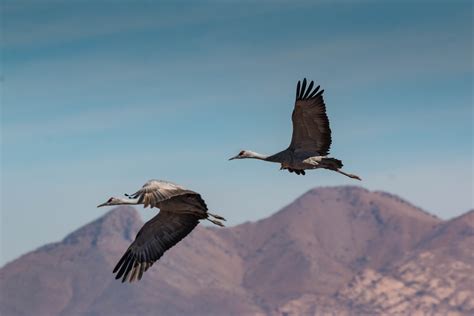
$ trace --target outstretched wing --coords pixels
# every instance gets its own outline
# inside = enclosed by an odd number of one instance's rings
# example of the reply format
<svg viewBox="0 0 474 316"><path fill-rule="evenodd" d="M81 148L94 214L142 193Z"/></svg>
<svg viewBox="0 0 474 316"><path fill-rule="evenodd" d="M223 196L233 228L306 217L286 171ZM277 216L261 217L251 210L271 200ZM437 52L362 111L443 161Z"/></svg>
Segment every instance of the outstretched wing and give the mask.
<svg viewBox="0 0 474 316"><path fill-rule="evenodd" d="M144 272L168 250L175 245L192 231L199 222L199 215L190 213L175 213L161 210L158 214L144 225L138 233L135 240L130 246L114 268L113 273L116 273L116 279L122 278L122 282L129 281L140 280Z"/></svg>
<svg viewBox="0 0 474 316"><path fill-rule="evenodd" d="M324 90L319 91L320 85L313 90L314 83L312 80L307 88L305 78L301 84L298 80L296 95L295 107L292 115L293 129L292 139L290 144L289 149L294 151L296 154L312 156L316 155L320 156L324 156L328 155L331 143L331 132L324 102L322 94Z"/></svg>
<svg viewBox="0 0 474 316"><path fill-rule="evenodd" d="M188 194L198 194L193 191L185 189L180 186L170 182L158 180L150 180L144 184L142 188L133 194L127 196L131 198L138 198L138 204L143 204L145 208L149 206L152 207L158 207L158 203L163 201L168 200L174 197L183 195Z"/></svg>

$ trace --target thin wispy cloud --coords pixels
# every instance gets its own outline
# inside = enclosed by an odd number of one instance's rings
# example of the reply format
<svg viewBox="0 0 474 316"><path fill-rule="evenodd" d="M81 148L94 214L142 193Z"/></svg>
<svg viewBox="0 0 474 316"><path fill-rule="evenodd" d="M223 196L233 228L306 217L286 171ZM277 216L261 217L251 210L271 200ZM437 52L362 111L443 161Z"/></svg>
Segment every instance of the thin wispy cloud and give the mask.
<svg viewBox="0 0 474 316"><path fill-rule="evenodd" d="M147 5L143 3L138 8L124 3L112 3L107 1L99 2L95 4L80 3L72 1L68 3L47 2L35 3L32 9L29 5L22 6L33 19L27 21L10 19L6 24L6 48L13 48L40 47L45 45L70 43L75 41L92 40L106 36L143 31L165 31L170 28L190 26L213 18L214 14L208 10L203 10L198 7L193 11L183 11L179 16L166 14L170 9L163 5L163 14L153 10L147 10ZM26 14L20 7L10 9L7 4L5 14ZM59 14L47 13L48 7L54 8ZM44 12L43 16L37 12ZM71 10L76 7L77 11Z"/></svg>

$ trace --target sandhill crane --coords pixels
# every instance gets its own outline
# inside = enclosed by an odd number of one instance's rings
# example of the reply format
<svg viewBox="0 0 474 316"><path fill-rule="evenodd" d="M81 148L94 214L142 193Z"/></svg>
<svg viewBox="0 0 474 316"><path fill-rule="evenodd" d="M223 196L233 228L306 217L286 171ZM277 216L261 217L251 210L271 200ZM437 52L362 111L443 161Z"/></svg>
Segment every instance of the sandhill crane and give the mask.
<svg viewBox="0 0 474 316"><path fill-rule="evenodd" d="M224 226L220 220L225 221L223 217L209 213L205 202L198 193L192 191L170 182L158 180L150 180L138 191L124 199L112 197L105 203L98 205L98 207L118 205L137 205L142 204L146 207L158 207L161 211L141 228L132 244L128 248L116 265L113 271L116 275L116 279L122 278L122 282L140 280L144 272L168 250L190 233L198 224L200 220L205 219L219 226Z"/></svg>
<svg viewBox="0 0 474 316"><path fill-rule="evenodd" d="M281 164L280 170L287 169L290 173L294 172L299 175L305 175L305 170L322 168L332 170L354 179L362 180L356 175L347 173L341 170L343 165L341 160L327 157L331 143L331 131L322 94L324 90L319 91L320 85L313 89L314 82L312 80L306 88L307 81L305 77L302 83L299 80L297 84L295 106L292 114L293 132L291 142L288 148L276 154L269 156L264 155L248 150L244 150L228 160L250 158L279 163Z"/></svg>

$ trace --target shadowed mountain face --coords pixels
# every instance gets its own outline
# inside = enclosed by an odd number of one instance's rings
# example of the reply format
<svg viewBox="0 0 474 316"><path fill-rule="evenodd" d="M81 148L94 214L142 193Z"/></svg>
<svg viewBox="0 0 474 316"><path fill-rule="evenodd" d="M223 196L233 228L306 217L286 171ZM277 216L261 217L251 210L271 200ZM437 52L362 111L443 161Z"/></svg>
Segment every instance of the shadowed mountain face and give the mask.
<svg viewBox="0 0 474 316"><path fill-rule="evenodd" d="M473 274L473 246L474 211L446 223L392 195L369 191L356 187L336 187L311 190L273 216L254 223L248 223L225 229L199 227L150 268L139 283L123 284L113 279L112 268L133 239L142 222L137 212L131 207L116 208L101 218L72 233L61 242L45 246L8 264L0 270L0 311L2 315L281 315L308 315L332 312L340 314L375 313L449 312L469 314L474 311Z"/></svg>

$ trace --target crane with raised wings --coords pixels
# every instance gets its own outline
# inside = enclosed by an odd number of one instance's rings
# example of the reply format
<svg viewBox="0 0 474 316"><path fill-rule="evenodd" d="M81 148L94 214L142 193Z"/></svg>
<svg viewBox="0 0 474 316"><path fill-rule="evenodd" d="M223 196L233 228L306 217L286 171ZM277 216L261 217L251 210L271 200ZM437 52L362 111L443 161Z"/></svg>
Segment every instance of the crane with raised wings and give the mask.
<svg viewBox="0 0 474 316"><path fill-rule="evenodd" d="M159 213L145 224L139 231L135 239L118 262L113 271L116 275L116 279L122 278L122 282L140 280L144 272L149 268L169 249L175 245L190 233L198 224L200 220L207 220L219 226L224 226L221 221L226 221L223 217L210 213L205 202L199 194L170 182L159 180L149 180L141 189L125 198L112 197L97 207L120 205L137 205L141 204L145 207L156 207L160 209Z"/></svg>
<svg viewBox="0 0 474 316"><path fill-rule="evenodd" d="M307 87L306 77L302 83L298 80L296 91L296 99L294 109L292 114L293 132L291 142L288 148L280 152L270 156L264 155L248 150L243 150L228 160L252 158L281 164L281 170L286 169L291 173L293 172L299 175L305 175L305 170L322 168L334 171L354 179L361 180L359 176L341 171L343 164L341 160L334 158L328 157L330 147L332 142L331 135L331 131L325 105L322 94L324 90L319 91L320 85L313 89L314 83L312 80Z"/></svg>

